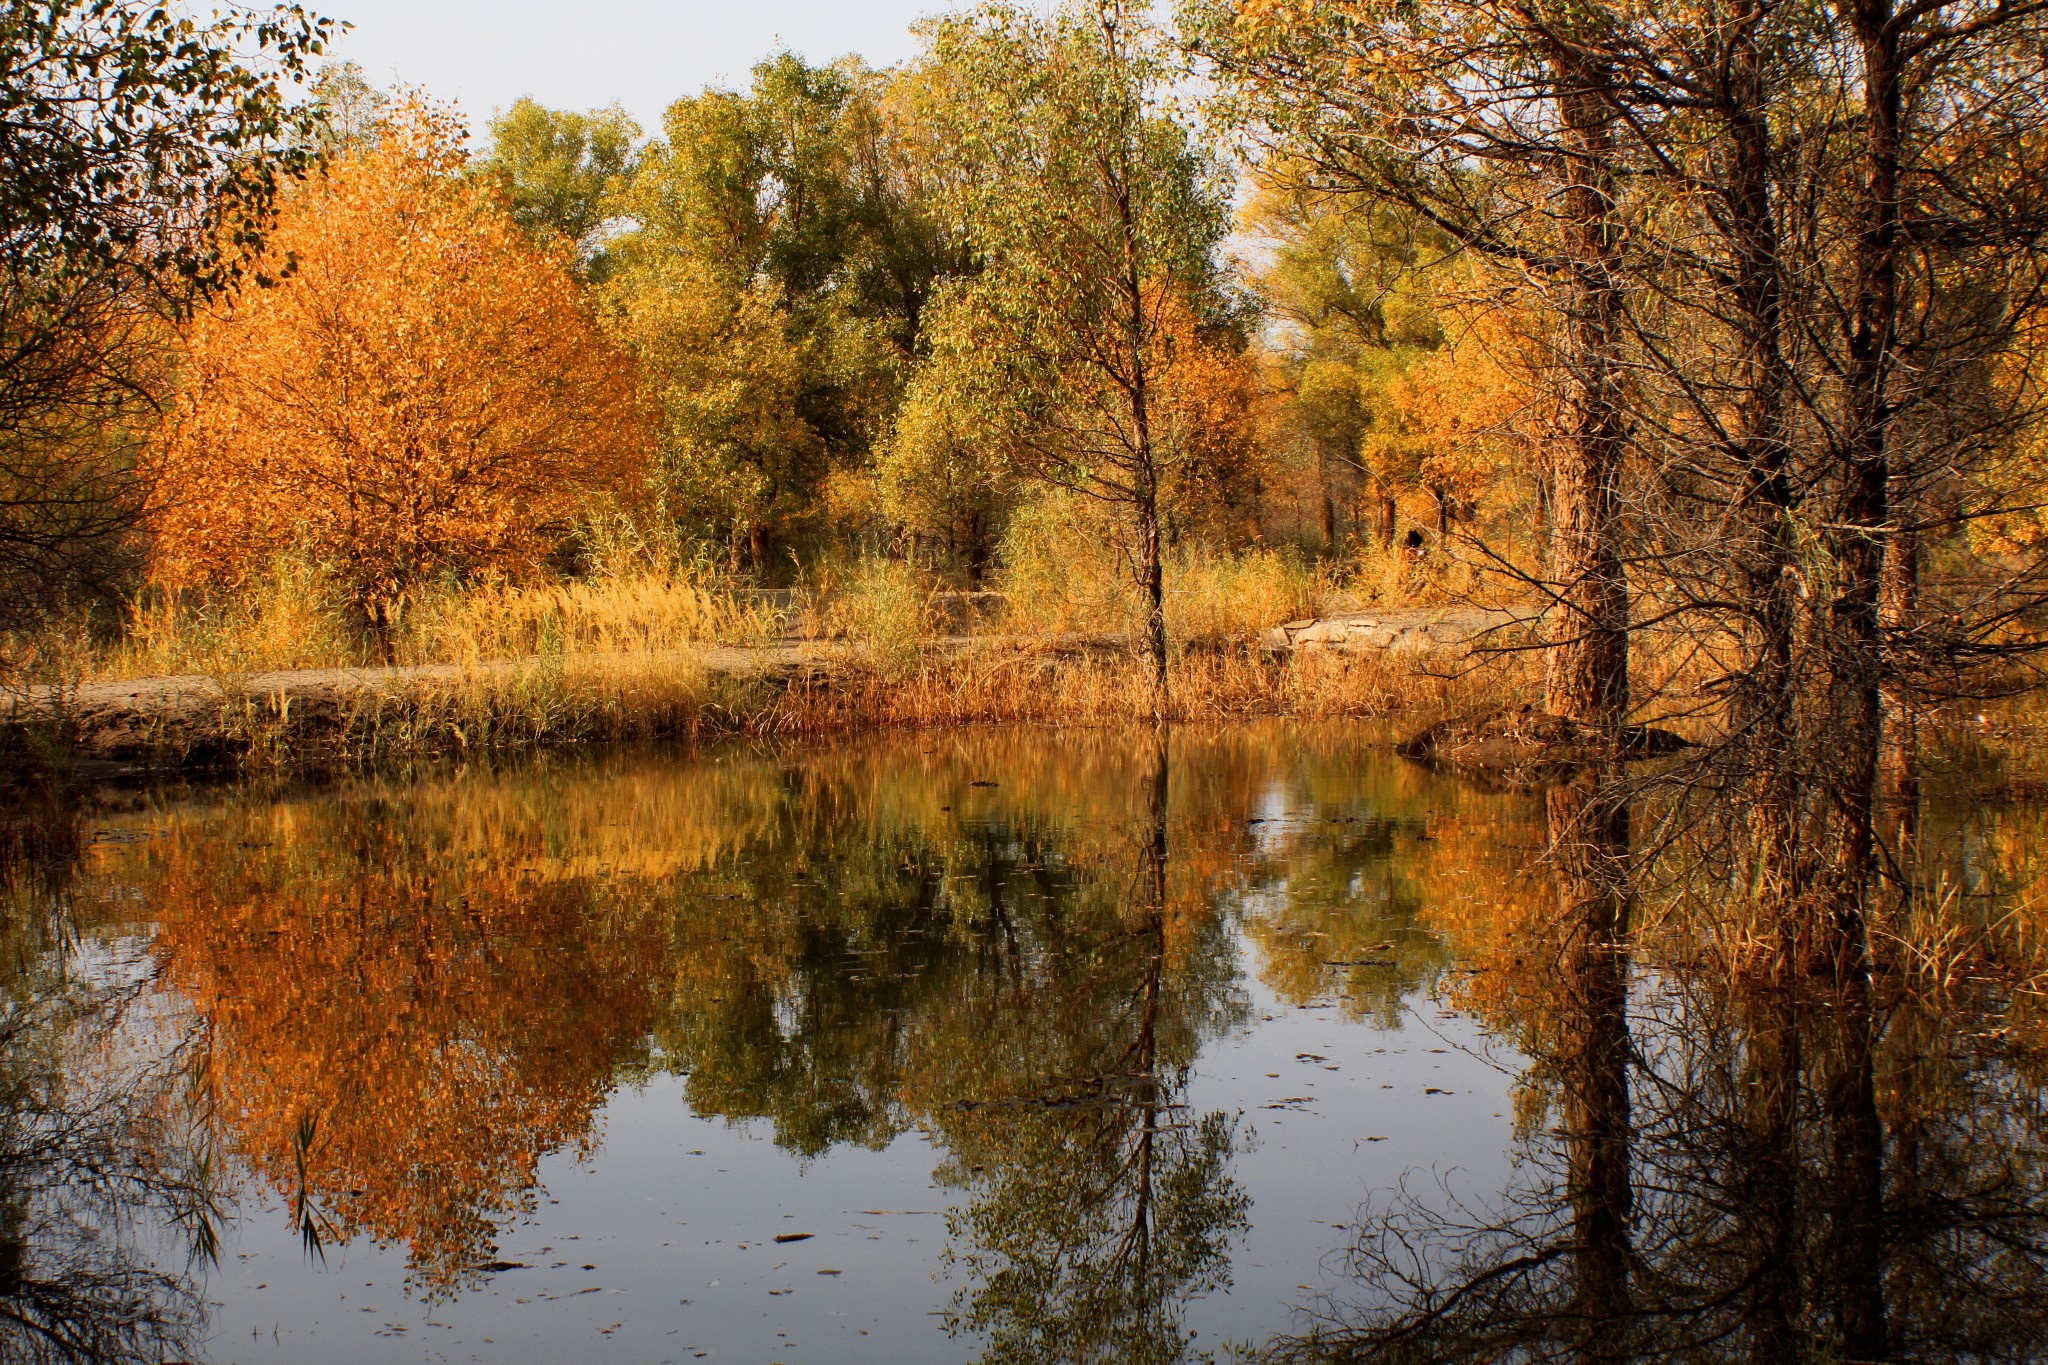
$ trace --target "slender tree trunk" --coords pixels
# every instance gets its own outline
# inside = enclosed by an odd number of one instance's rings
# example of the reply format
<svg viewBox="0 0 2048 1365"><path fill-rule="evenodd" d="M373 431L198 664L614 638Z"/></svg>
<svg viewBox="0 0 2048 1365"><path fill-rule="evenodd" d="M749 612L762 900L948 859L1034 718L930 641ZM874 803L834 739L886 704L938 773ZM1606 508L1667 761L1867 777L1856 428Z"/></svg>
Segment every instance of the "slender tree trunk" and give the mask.
<svg viewBox="0 0 2048 1365"><path fill-rule="evenodd" d="M1612 726L1624 721L1630 705L1628 662L1629 594L1619 540L1619 485L1626 435L1618 362L1621 342L1620 233L1614 220L1612 111L1601 94L1612 87L1612 74L1560 45L1552 60L1565 132L1564 228L1570 273L1565 283L1563 365L1567 387L1563 430L1552 446L1553 506L1549 565L1554 602L1546 681L1546 709L1589 725Z"/></svg>
<svg viewBox="0 0 2048 1365"><path fill-rule="evenodd" d="M1163 601L1163 561L1156 485L1148 477L1147 489L1140 506L1142 569L1146 603L1146 637L1154 687L1154 722L1163 725L1170 714L1169 679L1168 675L1169 647Z"/></svg>
<svg viewBox="0 0 2048 1365"><path fill-rule="evenodd" d="M1784 325L1784 272L1774 192L1774 152L1769 119L1772 95L1757 39L1771 0L1749 0L1732 11L1726 31L1728 174L1725 212L1736 277L1734 292L1741 401L1735 455L1740 480L1736 516L1748 614L1742 679L1734 698L1733 721L1751 775L1748 817L1755 828L1764 914L1782 921L1801 892L1797 863L1796 690L1792 660L1797 617L1787 411L1793 378L1781 341Z"/></svg>
<svg viewBox="0 0 2048 1365"><path fill-rule="evenodd" d="M1866 924L1863 901L1873 871L1875 848L1873 817L1882 735L1883 656L1880 605L1890 477L1889 374L1896 331L1903 91L1892 0L1847 0L1844 11L1858 42L1864 69L1864 178L1860 191L1862 224L1855 253L1856 293L1845 380L1845 435L1840 459L1843 499L1836 553L1838 582L1830 613L1830 766L1838 782L1833 807L1834 874L1830 894L1832 951L1861 959ZM1851 961L1841 959L1837 971L1851 971Z"/></svg>
<svg viewBox="0 0 2048 1365"><path fill-rule="evenodd" d="M1880 626L1884 642L1885 675L1882 685L1882 750L1880 758L1881 797L1902 847L1894 853L1903 861L1906 846L1917 833L1917 815L1920 795L1918 723L1905 670L1910 650L1910 635L1918 608L1920 585L1920 546L1918 530L1909 525L1915 516L1895 467L1888 501L1894 527L1885 547L1880 598Z"/></svg>
<svg viewBox="0 0 2048 1365"><path fill-rule="evenodd" d="M1587 1359L1615 1359L1613 1333L1629 1307L1632 1252L1629 1229L1632 1211L1629 1068L1632 1048L1628 1017L1629 907L1626 866L1630 833L1627 807L1610 780L1586 778L1546 793L1549 836L1563 940L1557 961L1560 996L1558 1063L1574 1232L1574 1318L1580 1355Z"/></svg>
<svg viewBox="0 0 2048 1365"><path fill-rule="evenodd" d="M1337 537L1336 512L1327 448L1321 440L1315 442L1317 460L1322 539L1327 551L1335 546Z"/></svg>
<svg viewBox="0 0 2048 1365"><path fill-rule="evenodd" d="M1383 489L1381 500L1381 538L1383 548L1391 549L1396 541L1398 511L1395 498Z"/></svg>
<svg viewBox="0 0 2048 1365"><path fill-rule="evenodd" d="M1131 448L1139 538L1139 565L1146 606L1145 635L1152 670L1154 724L1164 726L1170 714L1168 637L1164 612L1163 557L1160 511L1160 457L1151 423L1150 321L1145 298L1143 259L1145 247L1130 196L1130 171L1128 165L1110 167L1108 187L1116 203L1121 235L1122 277L1118 282L1129 377L1123 382L1131 420ZM1116 30L1104 11L1105 32L1112 54L1118 53ZM1127 156L1131 142L1127 137L1122 149Z"/></svg>

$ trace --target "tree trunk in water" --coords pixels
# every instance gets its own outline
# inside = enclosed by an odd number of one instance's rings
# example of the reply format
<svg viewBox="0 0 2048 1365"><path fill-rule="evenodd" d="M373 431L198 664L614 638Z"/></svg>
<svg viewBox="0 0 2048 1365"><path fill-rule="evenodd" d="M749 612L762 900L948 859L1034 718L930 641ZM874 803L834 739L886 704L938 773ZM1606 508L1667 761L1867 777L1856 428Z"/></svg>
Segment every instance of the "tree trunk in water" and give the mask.
<svg viewBox="0 0 2048 1365"><path fill-rule="evenodd" d="M1159 1305L1151 1280L1152 1216L1155 1180L1155 1157L1165 1094L1159 1078L1158 1037L1163 990L1167 877L1169 774L1170 750L1167 730L1155 731L1148 792L1145 855L1145 897L1142 925L1148 951L1139 1010L1139 1027L1128 1069L1141 1079L1132 1097L1139 1112L1139 1127L1133 1164L1137 1183L1132 1224L1126 1244L1132 1248L1132 1285L1136 1299L1150 1311Z"/></svg>
<svg viewBox="0 0 2048 1365"><path fill-rule="evenodd" d="M1793 989L1793 960L1782 953L1767 965L1765 981L1750 996L1750 1017L1742 1051L1742 1086L1747 1126L1741 1150L1745 1155L1729 1188L1733 1208L1740 1210L1750 1264L1744 1308L1753 1365L1775 1365L1800 1358L1804 1307L1799 1270L1799 1154L1796 1129L1803 1049Z"/></svg>
<svg viewBox="0 0 2048 1365"><path fill-rule="evenodd" d="M1581 1356L1608 1360L1614 1333L1630 1302L1630 1224L1633 1207L1630 1147L1631 1104L1628 1079L1632 1047L1627 1010L1629 907L1627 860L1630 834L1627 805L1617 794L1611 775L1584 778L1546 793L1550 854L1554 870L1562 940L1558 954L1559 1017L1557 1061L1573 1223L1574 1281L1573 1319Z"/></svg>
<svg viewBox="0 0 2048 1365"><path fill-rule="evenodd" d="M1553 512L1548 563L1554 601L1546 677L1546 707L1552 713L1595 726L1619 725L1630 706L1628 667L1628 590L1619 543L1618 484L1626 438L1620 390L1621 298L1617 282L1620 250L1611 186L1614 145L1611 108L1596 92L1612 87L1612 72L1561 46L1552 58L1558 101L1567 131L1566 178L1563 206L1568 268L1563 348L1567 387L1564 426L1552 448Z"/></svg>
<svg viewBox="0 0 2048 1365"><path fill-rule="evenodd" d="M1860 1363L1888 1357L1888 1325L1883 1278L1886 1221L1883 1182L1884 1133L1875 1095L1875 1026L1867 967L1859 962L1853 975L1838 984L1839 996L1831 1013L1835 1036L1824 1060L1823 1102L1833 1143L1828 1178L1827 1268L1843 1358Z"/></svg>

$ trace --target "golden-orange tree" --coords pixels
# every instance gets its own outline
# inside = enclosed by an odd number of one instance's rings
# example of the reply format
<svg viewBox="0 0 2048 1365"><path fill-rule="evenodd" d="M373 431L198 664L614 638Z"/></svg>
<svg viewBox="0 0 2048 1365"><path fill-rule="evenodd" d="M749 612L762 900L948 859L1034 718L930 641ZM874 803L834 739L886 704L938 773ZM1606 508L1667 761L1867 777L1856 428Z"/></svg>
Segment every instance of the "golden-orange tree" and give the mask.
<svg viewBox="0 0 2048 1365"><path fill-rule="evenodd" d="M159 527L159 573L169 584L233 583L286 550L302 550L326 564L379 620L384 602L431 575L529 569L542 559L591 497L638 486L648 440L630 361L606 340L574 278L566 249L534 246L488 189L458 177L463 129L448 115L407 102L381 128L373 146L349 153L285 200L263 264L272 281L194 319L187 336L187 385L163 437L173 496Z"/></svg>

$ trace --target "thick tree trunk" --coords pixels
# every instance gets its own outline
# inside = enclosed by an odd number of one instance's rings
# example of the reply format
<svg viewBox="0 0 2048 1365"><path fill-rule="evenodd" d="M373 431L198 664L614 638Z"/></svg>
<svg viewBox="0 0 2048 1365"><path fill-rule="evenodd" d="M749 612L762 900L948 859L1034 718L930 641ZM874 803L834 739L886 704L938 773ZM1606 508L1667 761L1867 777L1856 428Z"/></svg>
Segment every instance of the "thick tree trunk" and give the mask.
<svg viewBox="0 0 2048 1365"><path fill-rule="evenodd" d="M1563 428L1552 448L1553 519L1550 536L1549 572L1554 601L1546 681L1546 707L1552 713L1593 725L1619 725L1630 708L1628 653L1629 595L1619 537L1619 486L1626 435L1620 380L1621 315L1619 230L1614 221L1612 111L1600 94L1612 85L1612 74L1561 48L1553 62L1565 132L1564 227L1570 274L1565 283L1563 362L1567 387Z"/></svg>

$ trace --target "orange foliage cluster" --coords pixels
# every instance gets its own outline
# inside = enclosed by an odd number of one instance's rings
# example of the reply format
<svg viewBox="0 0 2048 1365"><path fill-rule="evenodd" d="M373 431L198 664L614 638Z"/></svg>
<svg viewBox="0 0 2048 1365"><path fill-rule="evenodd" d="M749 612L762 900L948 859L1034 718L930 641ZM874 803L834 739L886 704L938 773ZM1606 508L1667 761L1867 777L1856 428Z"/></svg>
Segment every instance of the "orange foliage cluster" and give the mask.
<svg viewBox="0 0 2048 1365"><path fill-rule="evenodd" d="M549 551L593 494L638 488L651 442L629 359L604 337L572 274L565 250L533 246L486 188L449 174L459 163L460 125L418 104L404 106L372 148L349 153L287 198L261 264L282 278L195 319L186 336L188 387L169 418L165 442L170 505L158 528L161 577L173 584L239 581L290 549L313 554L368 601L444 572L529 570Z"/></svg>
<svg viewBox="0 0 2048 1365"><path fill-rule="evenodd" d="M206 1091L231 1149L270 1186L302 1206L318 1237L344 1242L360 1234L408 1245L414 1269L431 1288L448 1285L494 1252L499 1219L530 1201L543 1154L584 1145L619 1066L633 1057L650 1024L651 941L591 933L589 882L527 876L538 847L507 847L483 869L407 826L350 823L344 810L286 806L239 817L244 860L222 860L204 840L166 839L153 859L153 900L168 979L189 999L206 1034Z"/></svg>
<svg viewBox="0 0 2048 1365"><path fill-rule="evenodd" d="M1208 520L1217 523L1206 528L1230 540L1243 524L1253 522L1262 471L1256 422L1257 368L1250 354L1203 338L1186 303L1170 299L1164 304L1167 362L1159 376L1159 406L1154 414L1171 454L1170 518L1182 522Z"/></svg>

